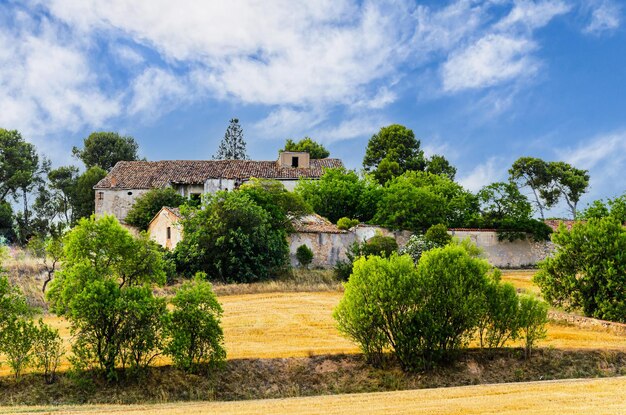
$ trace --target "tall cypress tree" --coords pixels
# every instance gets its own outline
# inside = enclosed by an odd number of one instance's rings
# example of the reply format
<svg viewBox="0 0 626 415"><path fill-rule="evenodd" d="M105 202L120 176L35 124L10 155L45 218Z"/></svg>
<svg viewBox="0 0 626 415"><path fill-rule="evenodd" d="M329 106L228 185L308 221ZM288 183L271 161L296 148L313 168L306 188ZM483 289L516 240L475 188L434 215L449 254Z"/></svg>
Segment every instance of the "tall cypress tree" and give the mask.
<svg viewBox="0 0 626 415"><path fill-rule="evenodd" d="M232 118L230 123L220 144L217 152L213 157L213 159L220 160L247 160L249 158L246 152L246 144L243 137L243 131L237 118Z"/></svg>

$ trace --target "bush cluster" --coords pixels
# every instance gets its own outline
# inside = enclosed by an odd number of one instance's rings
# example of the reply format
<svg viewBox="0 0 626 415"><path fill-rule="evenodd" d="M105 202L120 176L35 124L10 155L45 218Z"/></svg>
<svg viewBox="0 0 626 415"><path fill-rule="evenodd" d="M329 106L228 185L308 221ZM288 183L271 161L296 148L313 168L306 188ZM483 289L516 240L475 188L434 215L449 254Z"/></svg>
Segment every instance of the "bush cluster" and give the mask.
<svg viewBox="0 0 626 415"><path fill-rule="evenodd" d="M346 261L340 261L335 265L334 270L335 276L340 280L347 281L352 272L354 261L361 256L378 255L378 256L387 257L398 251L398 246L394 237L386 237L378 233L375 236L366 241L352 243L346 252Z"/></svg>
<svg viewBox="0 0 626 415"><path fill-rule="evenodd" d="M488 346L501 347L508 339L525 338L528 356L537 339L541 337L546 320L547 307L534 298L517 296L510 286L501 284L498 279L498 271L491 268L486 261L477 258L463 244L453 244L440 248L436 248L424 253L416 267L409 255L393 254L387 258L377 256L361 257L355 261L352 275L345 285L345 294L334 313L340 330L359 345L368 360L376 365L382 363L384 352L389 350L394 354L403 369L409 371L426 369L453 356L455 352L467 346L478 333ZM487 298L495 291L503 294L490 305Z"/></svg>

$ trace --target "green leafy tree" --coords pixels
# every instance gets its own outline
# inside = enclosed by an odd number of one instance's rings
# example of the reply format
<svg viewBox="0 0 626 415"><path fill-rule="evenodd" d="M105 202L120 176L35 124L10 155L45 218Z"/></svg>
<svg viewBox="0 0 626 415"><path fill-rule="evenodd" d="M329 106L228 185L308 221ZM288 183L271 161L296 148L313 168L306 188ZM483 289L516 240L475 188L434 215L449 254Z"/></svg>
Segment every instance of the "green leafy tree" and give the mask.
<svg viewBox="0 0 626 415"><path fill-rule="evenodd" d="M8 195L12 195L16 198L21 188L22 189L30 187L34 180L36 174L40 167L39 158L36 153L35 147L24 140L19 132L15 130L7 130L0 128L0 200L5 201Z"/></svg>
<svg viewBox="0 0 626 415"><path fill-rule="evenodd" d="M296 186L295 192L301 195L305 202L317 213L335 223L344 216L355 218L362 222L366 222L372 218L376 210L376 206L382 190L380 186L368 177L360 178L357 173L341 168L326 169L320 180L313 180L301 179Z"/></svg>
<svg viewBox="0 0 626 415"><path fill-rule="evenodd" d="M272 225L277 228L286 230L289 232L293 231L292 219L297 218L312 212L311 208L304 200L300 194L288 191L283 184L276 180L253 178L241 186L240 191L248 196L258 205L270 214Z"/></svg>
<svg viewBox="0 0 626 415"><path fill-rule="evenodd" d="M552 237L556 250L555 254L540 263L540 271L533 279L541 289L543 297L553 305L572 309L581 308L586 316L626 323L626 255L626 231L620 222L610 217L600 219L591 219L585 222L575 223L570 232L562 225Z"/></svg>
<svg viewBox="0 0 626 415"><path fill-rule="evenodd" d="M519 306L518 325L524 342L525 356L528 360L531 356L532 349L536 346L537 341L546 337L547 332L545 327L548 321L548 305L544 302L534 297L527 295L522 295L519 299Z"/></svg>
<svg viewBox="0 0 626 415"><path fill-rule="evenodd" d="M231 119L228 127L216 153L213 157L213 159L220 160L245 160L249 159L246 150L246 142L244 141L243 130L237 118Z"/></svg>
<svg viewBox="0 0 626 415"><path fill-rule="evenodd" d="M10 203L5 201L0 201L0 236L10 242L14 242L16 239L14 217L13 211L12 207Z"/></svg>
<svg viewBox="0 0 626 415"><path fill-rule="evenodd" d="M401 125L395 124L381 128L379 132L370 138L364 159L363 164L366 171L372 171L375 178L381 184L409 170L422 171L426 168L426 162L423 152L420 148L420 141L416 139L413 131Z"/></svg>
<svg viewBox="0 0 626 415"><path fill-rule="evenodd" d="M191 372L197 372L204 365L215 365L225 361L226 353L223 346L223 333L220 323L222 309L212 289L211 284L204 280L205 275L199 272L192 281L184 283L177 291L171 302L174 308L171 314L168 325L169 341L166 347L166 352L172 359L176 366Z"/></svg>
<svg viewBox="0 0 626 415"><path fill-rule="evenodd" d="M454 181L457 170L454 166L452 166L448 160L444 156L440 155L433 155L427 162L425 171L433 174L444 175L450 179L450 180Z"/></svg>
<svg viewBox="0 0 626 415"><path fill-rule="evenodd" d="M53 311L69 320L75 341L72 347L74 354L74 365L78 368L92 367L101 369L111 381L117 378L116 367L123 357L122 350L134 341L133 336L141 336L140 332L126 329L125 325L133 322L129 317L136 305L148 302L137 298L153 296L150 284L163 284L165 280L164 263L160 250L144 233L135 239L112 215L99 218L82 219L64 238L63 268L57 272L46 295Z"/></svg>
<svg viewBox="0 0 626 415"><path fill-rule="evenodd" d="M296 258L300 264L304 268L308 268L312 261L314 256L313 252L308 246L303 244L298 247L296 251Z"/></svg>
<svg viewBox="0 0 626 415"><path fill-rule="evenodd" d="M154 217L164 206L177 208L186 202L186 198L182 196L174 189L170 187L164 188L152 189L137 198L124 220L125 222L142 230L147 230L149 224Z"/></svg>
<svg viewBox="0 0 626 415"><path fill-rule="evenodd" d="M475 196L465 190L459 185L453 182L446 177L429 173L409 171L387 183L379 203L373 222L395 229L422 231L435 224L441 223L451 227L466 226L476 219L478 212L478 202Z"/></svg>
<svg viewBox="0 0 626 415"><path fill-rule="evenodd" d="M72 209L73 209L73 224L77 223L82 218L89 218L95 211L95 193L93 187L102 179L107 175L106 171L98 166L95 166L90 168L78 177L76 184Z"/></svg>
<svg viewBox="0 0 626 415"><path fill-rule="evenodd" d="M44 238L38 237L31 238L28 243L27 250L36 258L40 259L47 275L42 287L42 292L45 292L47 286L53 277L60 264L63 254L63 242L60 236Z"/></svg>
<svg viewBox="0 0 626 415"><path fill-rule="evenodd" d="M33 348L33 355L35 366L43 373L44 379L47 384L53 384L56 380L56 372L62 357L65 353L62 340L57 329L54 329L47 325L40 319L38 325Z"/></svg>
<svg viewBox="0 0 626 415"><path fill-rule="evenodd" d="M511 182L496 182L482 188L477 195L479 199L481 208L481 213L487 226L492 226L506 219L517 220L524 220L532 218L532 207L526 196L521 193L516 185Z"/></svg>
<svg viewBox="0 0 626 415"><path fill-rule="evenodd" d="M138 152L139 146L133 137L127 136L122 136L115 132L94 132L84 139L83 148L73 147L72 151L73 155L82 161L87 169L89 169L96 166L106 171L110 171L118 161L133 161L139 159Z"/></svg>
<svg viewBox="0 0 626 415"><path fill-rule="evenodd" d="M519 334L519 299L515 288L512 284L500 282L500 273L496 271L493 278L486 287L485 306L483 317L479 322L478 327L480 346L482 347L497 348L504 347L507 341L517 339Z"/></svg>
<svg viewBox="0 0 626 415"><path fill-rule="evenodd" d="M292 139L287 139L284 147L280 152L308 152L311 159L321 159L329 157L330 153L322 144L316 142L309 137L306 137L295 143Z"/></svg>
<svg viewBox="0 0 626 415"><path fill-rule="evenodd" d="M425 240L431 242L438 247L442 247L448 244L452 241L452 236L448 233L448 229L445 225L441 224L437 224L431 226L426 232L424 236Z"/></svg>
<svg viewBox="0 0 626 415"><path fill-rule="evenodd" d="M378 233L361 245L361 255L367 256L372 255L377 255L383 257L390 257L394 253L398 252L398 245L394 237L389 236L385 236L379 233Z"/></svg>
<svg viewBox="0 0 626 415"><path fill-rule="evenodd" d="M9 322L2 333L1 346L1 350L6 357L9 365L13 372L16 380L19 379L24 369L31 365L33 357L33 349L37 333L37 328L31 320L17 319Z"/></svg>
<svg viewBox="0 0 626 415"><path fill-rule="evenodd" d="M552 187L558 191L559 195L563 198L571 213L574 220L577 215L577 206L582 195L588 191L590 177L587 170L578 169L565 162L552 162L548 164L549 171L552 178Z"/></svg>
<svg viewBox="0 0 626 415"><path fill-rule="evenodd" d="M544 213L545 209L552 207L558 202L559 193L551 188L552 176L549 169L548 163L541 159L530 157L522 157L514 162L509 172L511 181L515 182L521 187L526 187L530 188L534 196L534 203L539 212L542 219L544 219Z"/></svg>
<svg viewBox="0 0 626 415"><path fill-rule="evenodd" d="M234 192L219 192L213 195L207 195L200 210L182 209L183 218L182 222L185 238L176 246L175 254L179 271L188 275L201 271L216 279L227 282L251 282L269 278L273 272L286 265L288 257L288 248L285 229L273 227L271 215L254 201L248 194L240 191Z"/></svg>
<svg viewBox="0 0 626 415"><path fill-rule="evenodd" d="M65 224L68 226L74 222L73 208L74 202L74 198L78 177L78 168L74 166L64 166L48 171L48 177L49 187L51 191L50 198L55 210L61 217Z"/></svg>
<svg viewBox="0 0 626 415"><path fill-rule="evenodd" d="M581 212L579 214L579 219L589 219L594 218L598 219L610 216L622 223L626 223L626 194L612 199L608 199L606 203L601 200L595 200Z"/></svg>

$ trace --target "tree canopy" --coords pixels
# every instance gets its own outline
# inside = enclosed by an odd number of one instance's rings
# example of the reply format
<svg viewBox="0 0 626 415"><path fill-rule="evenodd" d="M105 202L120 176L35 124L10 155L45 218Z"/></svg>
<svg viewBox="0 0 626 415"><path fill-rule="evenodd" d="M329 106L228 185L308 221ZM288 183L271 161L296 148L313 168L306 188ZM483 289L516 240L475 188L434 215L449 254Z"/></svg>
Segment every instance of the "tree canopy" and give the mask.
<svg viewBox="0 0 626 415"><path fill-rule="evenodd" d="M187 199L182 196L174 189L170 187L159 189L152 189L147 192L136 199L134 204L123 221L142 230L147 230L149 223L160 210L163 206L176 208L185 203Z"/></svg>
<svg viewBox="0 0 626 415"><path fill-rule="evenodd" d="M95 211L95 193L93 187L102 179L107 175L107 172L99 166L93 166L87 170L77 178L76 185L74 191L74 201L73 210L74 224L81 218L89 218Z"/></svg>
<svg viewBox="0 0 626 415"><path fill-rule="evenodd" d="M367 177L361 178L356 172L340 168L326 169L320 180L313 180L301 179L296 187L295 192L301 195L305 202L309 204L315 212L327 218L335 224L342 217L354 218L364 222L370 220L375 213L378 200L382 190L378 184Z"/></svg>
<svg viewBox="0 0 626 415"><path fill-rule="evenodd" d="M287 139L284 147L281 151L304 152L308 152L311 159L318 159L327 158L331 153L321 144L316 142L309 137L306 137L295 143L292 139Z"/></svg>
<svg viewBox="0 0 626 415"><path fill-rule="evenodd" d="M110 171L118 161L133 161L139 159L138 152L139 146L133 137L127 136L122 136L116 132L92 132L84 141L83 148L73 147L72 152L74 156L83 161L87 169L96 166L106 171Z"/></svg>
<svg viewBox="0 0 626 415"><path fill-rule="evenodd" d="M246 143L244 139L242 126L241 128L238 118L232 118L230 123L220 144L217 151L213 157L213 159L220 160L245 160L249 159L246 150Z"/></svg>
<svg viewBox="0 0 626 415"><path fill-rule="evenodd" d="M401 125L394 124L389 126L381 128L379 132L371 137L368 143L363 163L363 165L366 171L371 171L376 179L381 184L409 170L422 171L426 168L426 161L423 152L420 148L420 141L416 139L413 131Z"/></svg>

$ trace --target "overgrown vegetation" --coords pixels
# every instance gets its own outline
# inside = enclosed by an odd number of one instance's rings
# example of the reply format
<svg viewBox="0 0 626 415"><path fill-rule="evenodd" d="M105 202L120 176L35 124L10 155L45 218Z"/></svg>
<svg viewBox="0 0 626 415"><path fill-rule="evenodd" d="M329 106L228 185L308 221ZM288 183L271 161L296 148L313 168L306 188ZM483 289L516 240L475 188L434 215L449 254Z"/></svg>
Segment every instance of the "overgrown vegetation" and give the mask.
<svg viewBox="0 0 626 415"><path fill-rule="evenodd" d="M540 271L533 280L540 286L543 297L554 306L563 307L570 310L580 308L586 316L621 322L626 322L626 251L626 231L620 222L611 216L600 219L591 218L588 222L575 223L569 232L563 224L551 238L556 246L556 253L540 264Z"/></svg>
<svg viewBox="0 0 626 415"><path fill-rule="evenodd" d="M352 274L345 286L345 294L334 314L340 330L358 344L370 362L380 365L384 350L391 350L404 370L410 371L427 369L453 357L460 350L466 347L478 331L482 345L502 347L508 339L516 339L523 334L528 357L536 342L544 332L548 309L533 297L518 298L511 286L500 286L499 273L491 268L486 261L477 258L474 251L465 244L452 244L423 253L416 268L411 256L393 254L388 259L377 256L361 257L355 261Z"/></svg>
<svg viewBox="0 0 626 415"><path fill-rule="evenodd" d="M137 198L123 221L142 230L147 230L150 222L159 211L164 207L177 208L188 200L171 187L160 189L152 189Z"/></svg>

